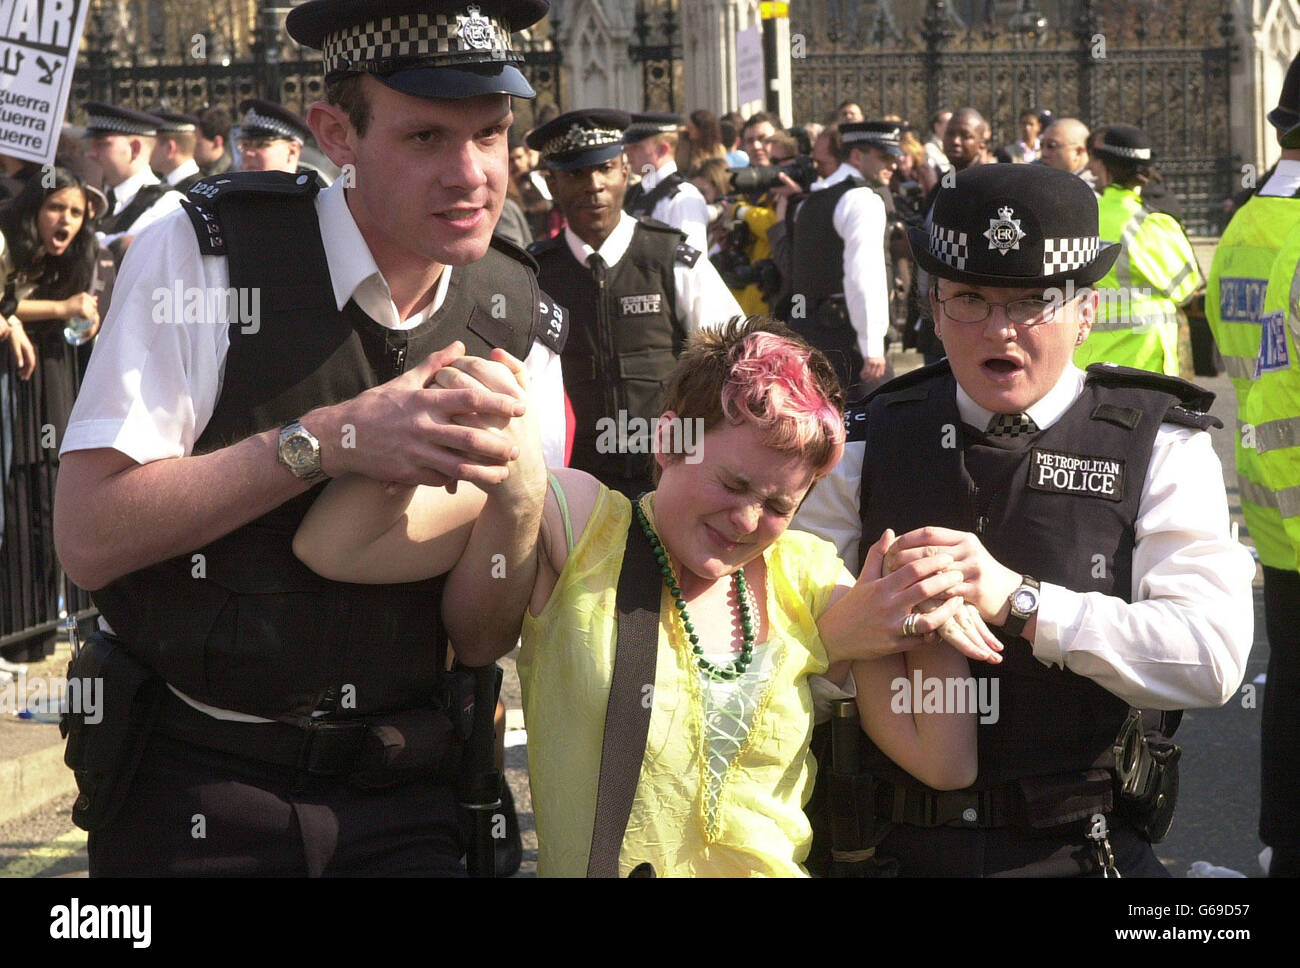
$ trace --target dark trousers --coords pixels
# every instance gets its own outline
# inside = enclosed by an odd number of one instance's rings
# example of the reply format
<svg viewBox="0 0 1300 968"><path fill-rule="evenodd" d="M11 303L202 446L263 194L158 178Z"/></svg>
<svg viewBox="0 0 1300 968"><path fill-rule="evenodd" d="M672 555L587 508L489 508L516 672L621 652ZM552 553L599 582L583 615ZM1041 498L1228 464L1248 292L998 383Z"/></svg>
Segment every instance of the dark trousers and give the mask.
<svg viewBox="0 0 1300 968"><path fill-rule="evenodd" d="M897 824L877 848L877 857L898 859L900 877L1100 877L1095 861L1095 851L1085 837L1091 824L1082 819L1070 833L1051 838L1016 828L976 829L942 827L926 828ZM1109 839L1118 872L1125 877L1170 877L1150 846L1135 830L1112 816L1108 816Z"/></svg>
<svg viewBox="0 0 1300 968"><path fill-rule="evenodd" d="M1259 833L1262 842L1278 848L1300 849L1300 688L1300 572L1264 567L1264 597L1266 632L1270 649L1261 721L1261 799Z"/></svg>
<svg viewBox="0 0 1300 968"><path fill-rule="evenodd" d="M90 876L461 876L466 833L453 789L421 781L379 791L358 790L338 780L302 779L296 772L189 745L155 733L146 748L123 807L110 824L88 835Z"/></svg>

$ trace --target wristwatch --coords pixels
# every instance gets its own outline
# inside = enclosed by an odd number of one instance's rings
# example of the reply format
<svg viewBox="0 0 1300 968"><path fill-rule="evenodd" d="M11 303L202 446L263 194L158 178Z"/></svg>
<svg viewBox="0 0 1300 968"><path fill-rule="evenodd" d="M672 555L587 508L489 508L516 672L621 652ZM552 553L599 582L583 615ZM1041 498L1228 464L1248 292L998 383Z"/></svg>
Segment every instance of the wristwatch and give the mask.
<svg viewBox="0 0 1300 968"><path fill-rule="evenodd" d="M322 469L320 445L316 437L303 427L299 421L293 421L281 428L279 436L278 457L281 463L290 469L299 479L312 483L318 482L328 477Z"/></svg>
<svg viewBox="0 0 1300 968"><path fill-rule="evenodd" d="M1039 607L1039 596L1040 585L1039 581L1027 575L1022 575L1020 584L1012 594L1009 601L1010 607L1009 615L1003 625L1003 630L1009 635L1020 636L1030 618L1035 615Z"/></svg>

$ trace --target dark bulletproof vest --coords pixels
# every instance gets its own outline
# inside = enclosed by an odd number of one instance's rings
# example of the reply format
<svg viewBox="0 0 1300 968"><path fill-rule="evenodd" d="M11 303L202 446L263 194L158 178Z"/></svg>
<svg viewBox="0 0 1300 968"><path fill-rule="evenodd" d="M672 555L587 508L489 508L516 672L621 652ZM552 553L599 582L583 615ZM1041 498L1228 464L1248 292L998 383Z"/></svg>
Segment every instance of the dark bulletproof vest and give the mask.
<svg viewBox="0 0 1300 968"><path fill-rule="evenodd" d="M534 246L531 251L538 260L540 285L570 310L570 330L562 361L564 383L575 417L575 436L570 464L609 484L615 480L649 478L651 466L650 454L629 452L635 444L618 438L613 448L620 410L627 414L627 427L635 433L634 417L652 423L658 415L663 385L675 366L687 334L677 314L673 268L684 236L677 230L658 222L640 221L624 258L607 270L603 292L598 286L591 268L576 261L563 235Z"/></svg>
<svg viewBox="0 0 1300 968"><path fill-rule="evenodd" d="M805 295L808 315L812 318L820 304L828 297L842 294L844 290L844 240L835 229L833 219L835 207L846 192L865 185L861 180L849 178L829 188L811 192L800 207L795 222L793 249L793 293Z"/></svg>
<svg viewBox="0 0 1300 968"><path fill-rule="evenodd" d="M96 604L130 651L188 696L219 707L286 721L306 721L310 713L351 686L357 715L414 707L431 703L446 644L440 613L443 579L384 585L339 583L320 578L294 557L290 542L324 482L205 547L120 578L93 595ZM518 249L493 247L481 261L454 270L444 305L412 331L391 331L377 324L350 301L341 313L336 307L314 205L316 181L285 173L223 174L224 185L201 182L186 202L205 254L227 253L231 288L261 292L257 327L234 318L220 397L193 453L206 453L296 419L312 409L346 400L409 369L429 354L459 338L471 354L485 356L497 345L523 360L529 348L540 302L536 281ZM493 316L504 305L505 319ZM203 555L201 573L194 556Z"/></svg>
<svg viewBox="0 0 1300 968"><path fill-rule="evenodd" d="M134 222L157 201L173 189L164 184L142 186L130 202L118 215L106 215L100 222L98 230L107 234L129 231Z"/></svg>
<svg viewBox="0 0 1300 968"><path fill-rule="evenodd" d="M635 217L650 217L661 200L673 197L680 191L681 186L686 180L681 171L676 171L656 184L655 188L646 193L639 184L628 191L623 210Z"/></svg>
<svg viewBox="0 0 1300 968"><path fill-rule="evenodd" d="M1134 525L1157 428L1181 401L1174 394L1150 387L1110 384L1091 369L1082 394L1056 424L1030 439L998 440L960 422L953 378L945 360L903 388L878 394L849 416L865 422L865 453L861 491L862 555L887 527L901 534L927 524L975 533L997 560L1013 570L1080 592L1095 591L1130 601ZM1039 826L1075 819L1111 808L1111 748L1130 706L1086 677L1035 660L1029 642L994 631L1006 645L1000 666L972 662L971 676L998 680L998 721L977 726L979 773L973 789L994 789L1009 783L1018 784ZM864 768L897 784L921 786L864 737Z"/></svg>

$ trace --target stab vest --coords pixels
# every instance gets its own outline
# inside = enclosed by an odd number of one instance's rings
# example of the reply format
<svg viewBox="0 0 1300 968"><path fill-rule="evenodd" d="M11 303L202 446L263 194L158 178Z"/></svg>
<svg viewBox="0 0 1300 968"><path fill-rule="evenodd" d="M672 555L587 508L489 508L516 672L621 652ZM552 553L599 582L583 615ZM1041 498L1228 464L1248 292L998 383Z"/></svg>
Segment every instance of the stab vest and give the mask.
<svg viewBox="0 0 1300 968"><path fill-rule="evenodd" d="M164 183L142 186L124 209L115 215L106 215L100 222L98 230L106 235L128 231L138 218L156 202L173 189Z"/></svg>
<svg viewBox="0 0 1300 968"><path fill-rule="evenodd" d="M893 381L847 413L851 439L866 440L860 506L862 555L887 527L899 534L930 525L975 533L993 557L1010 569L1079 592L1098 592L1131 601L1134 524L1156 434L1162 420L1202 428L1218 422L1205 414L1214 396L1182 380L1111 365L1090 366L1082 394L1055 424L1031 438L997 439L962 423L956 404L954 380L946 360ZM993 790L1017 784L1033 826L1048 827L1112 809L1112 747L1130 706L1091 680L1034 658L1030 642L995 631L1005 644L1002 664L971 663L973 678L996 680L997 720L977 726L979 775L972 789ZM899 768L863 736L864 768L894 783L917 788L921 783Z"/></svg>
<svg viewBox="0 0 1300 968"><path fill-rule="evenodd" d="M833 221L834 211L841 197L849 191L866 185L861 179L849 178L833 186L810 193L799 208L794 225L792 280L795 294L804 294L808 316L813 318L819 305L829 297L844 294L844 240L836 230Z"/></svg>
<svg viewBox="0 0 1300 968"><path fill-rule="evenodd" d="M560 293L570 310L571 335L564 349L562 363L565 387L575 415L575 435L570 465L605 481L650 477L649 439L640 440L637 417L653 428L665 382L675 366L687 336L684 323L678 316L673 268L678 260L690 266L699 255L676 229L652 220L639 220L627 251L617 264L606 269L603 283L598 282L591 268L576 261L563 234L534 245L530 250L539 263L539 283L550 292Z"/></svg>
<svg viewBox="0 0 1300 968"><path fill-rule="evenodd" d="M624 210L629 214L639 218L652 216L654 209L662 200L674 197L686 180L681 171L676 171L657 183L654 189L648 192L644 191L640 183L628 191L625 201Z"/></svg>
<svg viewBox="0 0 1300 968"><path fill-rule="evenodd" d="M440 615L442 578L387 586L333 582L316 575L294 557L291 544L298 526L324 482L207 546L125 576L93 594L94 602L130 651L185 694L215 706L288 722L307 723L313 710L329 707L342 696L348 714L374 713L431 705L447 646ZM319 185L306 175L272 172L226 175L194 185L185 204L205 255L225 255L229 262L231 292L260 293L258 312L243 320L232 302L229 351L215 411L194 447L194 454L211 452L388 381L457 338L475 355L485 356L497 345L523 360L535 335L561 347L563 325L537 287L530 259L521 251L496 239L483 259L454 270L443 306L415 329L392 331L371 320L352 300L340 313L336 306L313 200Z"/></svg>

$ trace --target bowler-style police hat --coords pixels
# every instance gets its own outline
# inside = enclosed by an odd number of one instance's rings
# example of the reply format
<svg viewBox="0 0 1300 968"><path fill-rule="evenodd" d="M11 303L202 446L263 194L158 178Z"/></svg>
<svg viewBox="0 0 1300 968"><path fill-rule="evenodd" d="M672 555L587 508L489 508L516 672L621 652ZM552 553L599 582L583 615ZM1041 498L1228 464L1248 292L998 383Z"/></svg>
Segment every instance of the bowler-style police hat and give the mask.
<svg viewBox="0 0 1300 968"><path fill-rule="evenodd" d="M852 147L875 147L895 157L902 157L901 141L902 129L900 123L885 121L865 121L838 124L843 145L847 148Z"/></svg>
<svg viewBox="0 0 1300 968"><path fill-rule="evenodd" d="M528 134L526 141L527 147L540 152L542 163L552 169L569 170L602 163L621 154L624 146L624 134L632 118L625 112L606 109L590 109L566 112Z"/></svg>
<svg viewBox="0 0 1300 968"><path fill-rule="evenodd" d="M1300 53L1289 64L1277 106L1268 113L1267 119L1278 131L1282 148L1300 148Z"/></svg>
<svg viewBox="0 0 1300 968"><path fill-rule="evenodd" d="M1091 285L1107 273L1120 253L1120 244L1103 242L1098 235L1099 220L1097 199L1086 183L1076 175L1043 165L978 165L957 173L952 187L941 187L923 228L908 228L909 245L920 267L937 276L974 285L1010 288L1028 288L1064 284L1068 279L1079 285Z"/></svg>
<svg viewBox="0 0 1300 968"><path fill-rule="evenodd" d="M311 139L310 129L300 117L280 104L260 99L245 99L239 106L241 117L238 123L240 137L285 139L305 144Z"/></svg>
<svg viewBox="0 0 1300 968"><path fill-rule="evenodd" d="M94 137L99 135L156 136L158 132L158 118L150 114L128 108L97 102L85 102L84 107L87 117L85 128L85 137Z"/></svg>
<svg viewBox="0 0 1300 968"><path fill-rule="evenodd" d="M631 114L630 122L624 135L624 143L629 145L662 134L678 132L685 122L681 116L670 113L639 112Z"/></svg>
<svg viewBox="0 0 1300 968"><path fill-rule="evenodd" d="M311 0L290 10L285 23L290 36L303 45L322 50L327 82L352 73L367 73L399 93L428 98L455 99L488 94L507 94L528 99L536 93L515 65L525 58L512 48L510 34L535 24L550 8L547 0Z"/></svg>
<svg viewBox="0 0 1300 968"><path fill-rule="evenodd" d="M1132 125L1116 124L1106 128L1099 144L1091 150L1094 154L1117 161L1149 163L1155 159L1154 150L1150 137L1142 130Z"/></svg>

